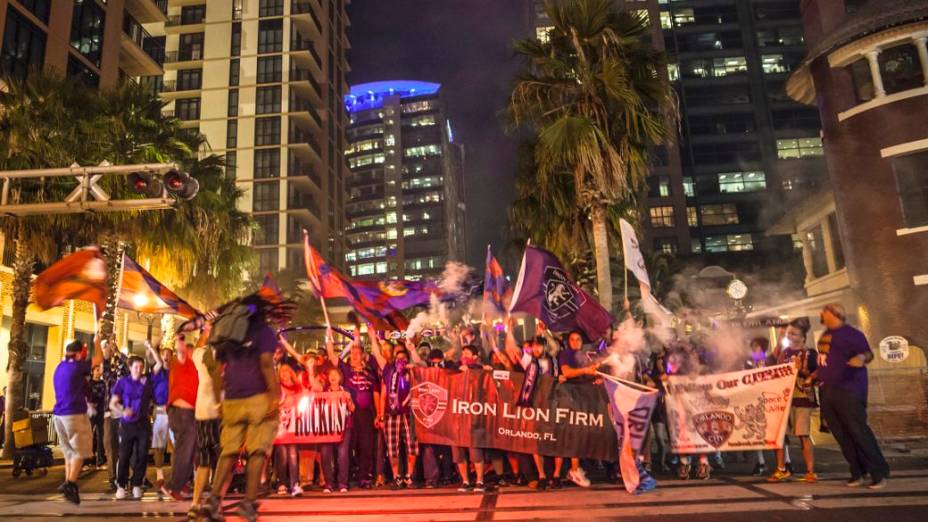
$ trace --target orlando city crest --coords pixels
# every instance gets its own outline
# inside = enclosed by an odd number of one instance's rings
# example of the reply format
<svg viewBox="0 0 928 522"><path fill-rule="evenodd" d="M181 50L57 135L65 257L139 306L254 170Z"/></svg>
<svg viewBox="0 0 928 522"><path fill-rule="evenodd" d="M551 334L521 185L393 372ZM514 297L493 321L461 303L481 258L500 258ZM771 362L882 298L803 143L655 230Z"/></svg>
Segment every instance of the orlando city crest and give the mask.
<svg viewBox="0 0 928 522"><path fill-rule="evenodd" d="M561 268L553 266L549 266L545 268L545 300L548 313L554 318L559 319L576 313L585 302L585 298L576 292L570 282L567 275Z"/></svg>
<svg viewBox="0 0 928 522"><path fill-rule="evenodd" d="M381 291L391 297L399 297L407 294L409 290L402 281L382 281L377 285Z"/></svg>
<svg viewBox="0 0 928 522"><path fill-rule="evenodd" d="M712 446L718 449L728 440L734 429L735 417L731 412L717 411L711 411L697 414L692 417L692 422L698 434L708 443Z"/></svg>
<svg viewBox="0 0 928 522"><path fill-rule="evenodd" d="M427 381L416 385L412 389L411 407L416 418L425 428L430 428L436 425L441 419L446 411L448 399L448 393L446 389L432 382Z"/></svg>

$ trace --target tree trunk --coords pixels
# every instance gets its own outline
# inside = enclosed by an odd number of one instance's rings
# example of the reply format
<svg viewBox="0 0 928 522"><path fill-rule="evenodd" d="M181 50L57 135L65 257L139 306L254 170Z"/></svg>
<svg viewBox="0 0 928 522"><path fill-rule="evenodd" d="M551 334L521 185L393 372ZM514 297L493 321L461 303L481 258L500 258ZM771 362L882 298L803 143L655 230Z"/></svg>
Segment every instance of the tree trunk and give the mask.
<svg viewBox="0 0 928 522"><path fill-rule="evenodd" d="M612 312L612 286L610 262L606 221L605 209L600 206L594 206L591 215L597 283L599 300L601 305L607 310Z"/></svg>
<svg viewBox="0 0 928 522"><path fill-rule="evenodd" d="M125 244L117 238L109 237L103 240L102 252L105 259L107 271L107 297L106 306L101 315L102 321L100 325L101 334L103 339L108 339L113 336L118 302L118 296L120 288L120 278L122 267L122 257L125 251Z"/></svg>
<svg viewBox="0 0 928 522"><path fill-rule="evenodd" d="M24 389L23 366L28 355L29 347L24 340L26 313L29 302L34 261L34 255L26 244L24 227L19 224L14 242L15 246L15 259L13 266L12 303L10 337L8 348L8 381L6 399L3 458L11 458L13 445L12 428L15 413L23 407Z"/></svg>

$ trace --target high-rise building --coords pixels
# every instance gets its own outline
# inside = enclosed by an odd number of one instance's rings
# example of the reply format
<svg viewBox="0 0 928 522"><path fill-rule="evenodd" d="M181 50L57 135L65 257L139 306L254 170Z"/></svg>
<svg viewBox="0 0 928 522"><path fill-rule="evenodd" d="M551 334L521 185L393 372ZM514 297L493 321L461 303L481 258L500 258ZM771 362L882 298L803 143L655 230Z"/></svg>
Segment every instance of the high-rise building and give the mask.
<svg viewBox="0 0 928 522"><path fill-rule="evenodd" d="M463 165L463 147L455 142L450 121L445 113L440 84L417 81L383 81L352 86L344 101L350 118L346 153L351 174L347 183L349 197L346 207L347 264L350 275L355 277L398 278L416 279L441 273L447 260L463 260L465 255Z"/></svg>
<svg viewBox="0 0 928 522"><path fill-rule="evenodd" d="M709 263L735 268L761 267L797 257L788 238L769 236L766 229L802 195L822 181L825 171L818 113L791 100L785 93L785 79L805 53L798 1L720 0L711 2L691 0L615 0L620 7L638 11L652 22L652 45L667 52L671 60L667 73L678 93L681 117L680 136L675 146L656 151L643 222L650 249L697 254ZM544 39L551 23L544 14L544 0L531 1L535 36Z"/></svg>
<svg viewBox="0 0 928 522"><path fill-rule="evenodd" d="M166 1L144 0L0 0L0 33L2 40L0 47L0 74L24 75L31 70L55 71L79 78L89 85L106 88L116 86L121 79L162 74L163 48L158 48L158 39L151 34L159 34L166 19Z"/></svg>
<svg viewBox="0 0 928 522"><path fill-rule="evenodd" d="M232 171L246 193L242 207L253 214L259 225L253 237L261 271L274 271L303 265L302 230L307 230L311 241L328 259L337 260L345 255L342 242L345 163L343 153L346 115L341 101L347 90L347 1L299 0L169 0L165 30L165 71L160 91L174 115L206 136L213 153L224 155L227 169Z"/></svg>

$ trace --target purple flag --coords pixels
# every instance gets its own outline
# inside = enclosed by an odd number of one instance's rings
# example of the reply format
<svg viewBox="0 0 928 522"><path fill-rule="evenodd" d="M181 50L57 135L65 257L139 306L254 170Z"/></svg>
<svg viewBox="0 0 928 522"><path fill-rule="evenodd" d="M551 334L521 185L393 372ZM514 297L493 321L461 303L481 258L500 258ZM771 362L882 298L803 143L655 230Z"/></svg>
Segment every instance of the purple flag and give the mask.
<svg viewBox="0 0 928 522"><path fill-rule="evenodd" d="M549 329L560 332L576 329L583 331L589 340L594 341L605 336L614 320L610 313L572 281L558 259L551 253L543 249L527 245L510 307L510 312L526 312L536 317L546 324Z"/></svg>

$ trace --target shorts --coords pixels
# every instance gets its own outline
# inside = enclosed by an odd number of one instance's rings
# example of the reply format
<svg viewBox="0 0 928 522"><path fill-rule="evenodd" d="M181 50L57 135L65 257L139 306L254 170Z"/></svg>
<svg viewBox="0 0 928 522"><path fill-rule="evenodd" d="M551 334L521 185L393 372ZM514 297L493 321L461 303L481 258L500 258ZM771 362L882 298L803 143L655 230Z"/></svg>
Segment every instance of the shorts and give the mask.
<svg viewBox="0 0 928 522"><path fill-rule="evenodd" d="M221 449L220 440L221 424L221 420L217 418L208 420L195 420L196 432L196 446L195 463L196 467L205 468L215 468Z"/></svg>
<svg viewBox="0 0 928 522"><path fill-rule="evenodd" d="M162 449L166 447L170 435L168 415L167 414L163 407L156 407L152 427L152 436L151 449Z"/></svg>
<svg viewBox="0 0 928 522"><path fill-rule="evenodd" d="M794 436L800 436L807 437L811 435L811 416L813 408L793 406L790 410L789 417L789 425L788 434Z"/></svg>
<svg viewBox="0 0 928 522"><path fill-rule="evenodd" d="M392 459L399 458L400 454L400 443L405 442L407 451L407 455L418 455L418 445L413 424L410 420L411 414L402 414L398 415L387 415L385 420L386 424L386 428L384 432L388 452L388 456Z"/></svg>
<svg viewBox="0 0 928 522"><path fill-rule="evenodd" d="M468 462L475 463L481 463L485 461L485 450L481 448L452 447L452 459L454 464L464 464Z"/></svg>
<svg viewBox="0 0 928 522"><path fill-rule="evenodd" d="M220 437L221 456L226 457L239 455L243 445L248 456L259 453L268 454L271 450L273 441L277 432L279 420L279 413L275 410L271 410L271 403L267 393L261 393L244 399L224 399Z"/></svg>
<svg viewBox="0 0 928 522"><path fill-rule="evenodd" d="M92 428L88 416L84 414L73 414L75 415L53 416L53 420L61 451L66 460L83 459L93 456L93 443Z"/></svg>

